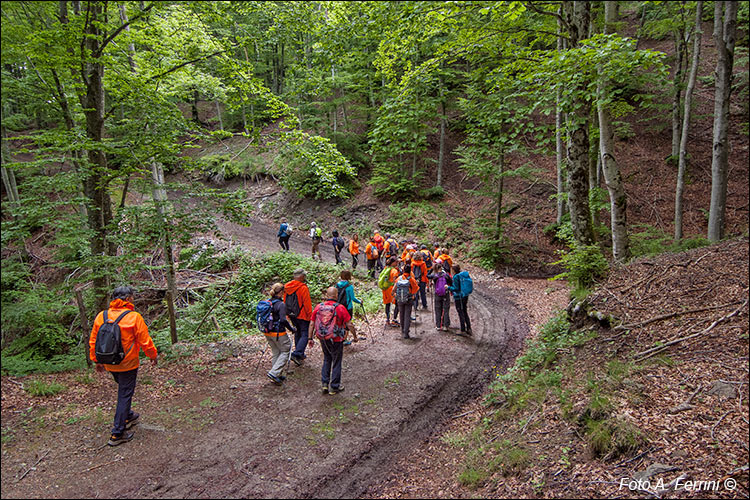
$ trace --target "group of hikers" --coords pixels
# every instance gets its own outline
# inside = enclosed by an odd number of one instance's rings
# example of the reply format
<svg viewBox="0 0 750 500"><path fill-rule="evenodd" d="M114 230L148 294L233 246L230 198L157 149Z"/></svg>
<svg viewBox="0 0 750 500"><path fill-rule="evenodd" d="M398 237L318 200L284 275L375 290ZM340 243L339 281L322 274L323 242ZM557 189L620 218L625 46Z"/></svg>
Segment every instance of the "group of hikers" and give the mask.
<svg viewBox="0 0 750 500"><path fill-rule="evenodd" d="M282 385L287 377L283 374L291 361L300 366L306 358L305 350L318 340L324 353L321 372L322 393L336 394L344 390L341 377L344 346L365 338L352 324L355 304L359 304L364 312L363 302L355 296L351 270L341 270L340 281L325 289L324 300L313 308L305 269L296 269L290 282L272 284L269 299L261 300L256 307L256 323L272 351L271 368L266 374L274 384ZM402 339L409 339L413 312L428 309L427 290L432 291L436 331L447 331L451 327L450 304L452 295L459 319L461 333L471 337L472 331L467 305L474 286L469 273L453 262L446 249L437 243L432 250L407 241L398 242L389 234L382 235L376 230L364 250L367 261L368 276L373 279L378 271L377 285L381 290L386 316L385 327L400 327ZM128 286L120 286L113 290L109 308L97 314L89 339L90 358L96 365L96 372L110 372L119 388L113 427L107 444L114 446L130 441L135 434L130 430L139 420L139 414L131 410L141 349L155 366L158 354L142 316L134 310L134 290ZM361 252L357 234L347 244L337 231L333 231L333 243L337 264L344 264L339 254L346 246L352 257L352 269L356 269ZM322 230L314 222L310 229L313 257L320 254L319 245L322 240ZM285 221L278 231L279 242L287 252L292 229ZM287 331L293 333L293 340L287 335Z"/></svg>

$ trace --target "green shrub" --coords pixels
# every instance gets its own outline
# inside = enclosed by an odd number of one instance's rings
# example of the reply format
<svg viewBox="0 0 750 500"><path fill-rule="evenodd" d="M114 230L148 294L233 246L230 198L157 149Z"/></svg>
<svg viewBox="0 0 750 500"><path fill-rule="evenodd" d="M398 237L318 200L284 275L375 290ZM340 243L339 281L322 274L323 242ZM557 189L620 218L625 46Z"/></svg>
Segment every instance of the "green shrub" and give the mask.
<svg viewBox="0 0 750 500"><path fill-rule="evenodd" d="M674 241L673 236L666 233L650 225L636 225L633 232L630 236L631 253L633 258L646 256L647 257L669 252L674 253L702 247L710 245L712 243L705 238L697 236L697 237L684 238L679 241ZM636 228L642 229L636 232Z"/></svg>
<svg viewBox="0 0 750 500"><path fill-rule="evenodd" d="M229 153L202 157L198 161L201 170L209 180L218 183L225 181L244 174L243 167L239 163L232 161L232 157Z"/></svg>
<svg viewBox="0 0 750 500"><path fill-rule="evenodd" d="M570 251L559 251L561 258L552 265L561 265L567 271L557 275L552 278L553 280L562 279L567 279L573 286L577 290L587 289L595 282L606 276L609 266L608 262L597 245L583 245L573 242Z"/></svg>
<svg viewBox="0 0 750 500"><path fill-rule="evenodd" d="M49 383L36 379L28 381L24 384L24 390L32 396L41 396L41 397L54 395L67 389L65 385L55 382L49 382Z"/></svg>

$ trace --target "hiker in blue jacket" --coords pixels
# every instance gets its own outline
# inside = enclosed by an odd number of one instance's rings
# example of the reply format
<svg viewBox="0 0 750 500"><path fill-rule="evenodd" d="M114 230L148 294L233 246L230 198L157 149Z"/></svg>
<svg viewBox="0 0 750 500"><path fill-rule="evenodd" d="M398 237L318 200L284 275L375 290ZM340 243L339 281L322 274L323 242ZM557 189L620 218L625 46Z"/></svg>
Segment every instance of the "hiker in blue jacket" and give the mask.
<svg viewBox="0 0 750 500"><path fill-rule="evenodd" d="M459 264L452 267L454 273L452 285L447 287L453 294L460 323L460 332L468 335L472 335L471 323L468 313L467 304L469 295L473 290L473 284L468 271L461 271Z"/></svg>
<svg viewBox="0 0 750 500"><path fill-rule="evenodd" d="M353 318L353 303L362 304L361 300L355 297L353 285L349 281L352 277L351 271L347 270L343 270L340 274L341 279L336 285L338 293L338 302L345 306L351 317ZM350 345L352 341L357 342L360 338L365 339L365 337L357 335L356 331L353 331L353 341L345 340L343 345Z"/></svg>
<svg viewBox="0 0 750 500"><path fill-rule="evenodd" d="M278 231L277 235L279 239L279 243L283 251L289 251L289 239L291 234L291 230L285 219L282 219L282 222Z"/></svg>

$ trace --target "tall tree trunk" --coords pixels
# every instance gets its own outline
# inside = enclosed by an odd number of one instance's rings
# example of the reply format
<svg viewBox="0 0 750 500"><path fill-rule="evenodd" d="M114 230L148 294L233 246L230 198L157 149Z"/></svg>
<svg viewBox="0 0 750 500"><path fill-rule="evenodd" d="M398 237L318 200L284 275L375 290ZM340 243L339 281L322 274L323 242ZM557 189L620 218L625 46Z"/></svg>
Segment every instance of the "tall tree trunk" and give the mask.
<svg viewBox="0 0 750 500"><path fill-rule="evenodd" d="M90 335L91 330L89 325L87 313L82 293L79 289L75 289L74 293L79 310L82 328L81 341L83 345L84 356L88 367L91 367L93 363L90 357L90 347L87 341Z"/></svg>
<svg viewBox="0 0 750 500"><path fill-rule="evenodd" d="M437 173L436 186L442 186L442 178L444 166L445 156L446 126L446 107L442 75L439 80L439 94L441 110L440 129L439 154L437 168Z"/></svg>
<svg viewBox="0 0 750 500"><path fill-rule="evenodd" d="M192 120L196 123L201 124L199 117L198 111L198 107L199 93L197 89L194 89L191 104L191 108Z"/></svg>
<svg viewBox="0 0 750 500"><path fill-rule="evenodd" d="M728 183L728 147L727 138L729 122L729 106L731 93L732 73L736 33L738 2L734 1L715 2L714 38L718 54L716 69L713 134L712 177L711 199L708 226L708 240L717 241L724 237L727 187Z"/></svg>
<svg viewBox="0 0 750 500"><path fill-rule="evenodd" d="M9 204L13 207L17 206L19 202L19 198L14 170L9 169L5 166L10 160L10 154L8 144L6 127L2 123L4 120L4 110L0 110L0 138L1 142L0 155L0 160L2 176L2 181L5 188Z"/></svg>
<svg viewBox="0 0 750 500"><path fill-rule="evenodd" d="M574 237L579 244L588 245L594 242L593 230L589 202L589 187L588 176L589 154L589 127L590 105L579 97L573 104L574 113L568 113L570 138L568 149L568 187L569 191L568 202ZM575 47L584 38L589 26L590 12L590 3L585 1L564 1L563 6L563 12L569 32L571 47ZM577 89L581 92L585 89Z"/></svg>
<svg viewBox="0 0 750 500"><path fill-rule="evenodd" d="M557 174L556 222L558 225L562 224L562 219L565 213L565 203L563 195L565 191L564 173L563 169L564 147L562 139L563 117L560 103L561 97L561 90L559 85L556 90L556 111L555 116L556 130L555 134L556 150L556 176ZM558 17L558 29L557 48L558 52L562 52L565 47L565 42L562 36L562 20ZM558 14L561 15L561 9L558 9Z"/></svg>
<svg viewBox="0 0 750 500"><path fill-rule="evenodd" d="M504 178L504 165L505 155L504 151L501 151L498 158L498 184L496 196L496 210L495 225L494 240L499 240L502 233L502 208L503 200Z"/></svg>
<svg viewBox="0 0 750 500"><path fill-rule="evenodd" d="M219 101L217 98L215 101L216 110L220 128L220 130L224 130L223 123L222 114Z"/></svg>
<svg viewBox="0 0 750 500"><path fill-rule="evenodd" d="M333 96L332 98L333 102L333 134L335 135L337 132L337 123L338 105L336 101L335 76L335 68L332 64L331 68L331 72L332 80L331 84Z"/></svg>
<svg viewBox="0 0 750 500"><path fill-rule="evenodd" d="M684 108L679 151L677 183L676 183L675 206L674 239L677 241L681 240L683 235L683 204L684 178L687 166L687 147L688 133L690 120L692 96L696 81L700 57L700 50L702 38L701 20L702 14L702 0L699 0L696 5L693 57L684 100Z"/></svg>
<svg viewBox="0 0 750 500"><path fill-rule="evenodd" d="M675 33L675 48L678 59L673 82L673 94L671 128L672 128L671 151L670 159L673 161L679 156L680 130L682 119L682 97L683 69L685 62L684 49L685 45L683 32L679 31Z"/></svg>
<svg viewBox="0 0 750 500"><path fill-rule="evenodd" d="M157 210L161 218L164 232L163 245L163 249L167 266L166 279L167 277L167 285L166 298L170 323L170 336L173 344L178 341L176 326L176 320L174 302L176 286L173 251L171 240L171 232L167 214L167 200L166 191L163 187L165 183L164 179L163 166L159 163L152 160L152 178L154 182L153 195Z"/></svg>

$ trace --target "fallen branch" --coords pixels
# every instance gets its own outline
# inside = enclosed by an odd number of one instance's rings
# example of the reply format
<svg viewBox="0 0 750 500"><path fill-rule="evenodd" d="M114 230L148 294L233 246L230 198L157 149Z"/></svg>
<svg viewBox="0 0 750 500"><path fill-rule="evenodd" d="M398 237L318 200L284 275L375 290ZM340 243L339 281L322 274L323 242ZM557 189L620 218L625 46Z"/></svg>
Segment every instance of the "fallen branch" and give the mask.
<svg viewBox="0 0 750 500"><path fill-rule="evenodd" d="M200 329L205 321L212 312L217 305L222 301L231 287L232 281L234 276L232 276L227 286L222 294L219 298L204 316L200 322L198 326L194 331L192 336L194 337Z"/></svg>
<svg viewBox="0 0 750 500"><path fill-rule="evenodd" d="M37 461L34 465L28 468L23 474L16 482L20 482L31 470L35 469L35 468L50 452L50 450L47 450Z"/></svg>
<svg viewBox="0 0 750 500"><path fill-rule="evenodd" d="M720 309L735 305L739 303L739 301L734 302L718 306L713 306L683 311L667 314L636 323L624 325L619 325L614 328L617 330L639 328L654 322L686 314L709 311L710 310Z"/></svg>
<svg viewBox="0 0 750 500"><path fill-rule="evenodd" d="M701 390L702 386L699 385L697 389L691 394L687 400L680 404L670 409L669 412L671 414L679 413L680 412L689 410L693 408L692 401L695 397Z"/></svg>
<svg viewBox="0 0 750 500"><path fill-rule="evenodd" d="M118 458L109 462L104 463L88 468L87 471L88 472L107 465L111 465L112 464L123 460L123 456L118 456Z"/></svg>
<svg viewBox="0 0 750 500"><path fill-rule="evenodd" d="M734 412L735 411L734 409L730 409L720 417L718 421L712 426L711 433L711 438L715 440L714 433L715 429L722 421L727 415Z"/></svg>
<svg viewBox="0 0 750 500"><path fill-rule="evenodd" d="M660 346L654 347L639 353L634 356L634 360L641 361L650 357L660 352L673 345L696 337L707 333L720 323L736 315L748 304L748 300L745 300L745 302L732 312L718 319L705 329L694 334L690 335L667 342Z"/></svg>
<svg viewBox="0 0 750 500"><path fill-rule="evenodd" d="M476 411L477 410L471 410L451 417L452 419L456 419L470 414Z"/></svg>

